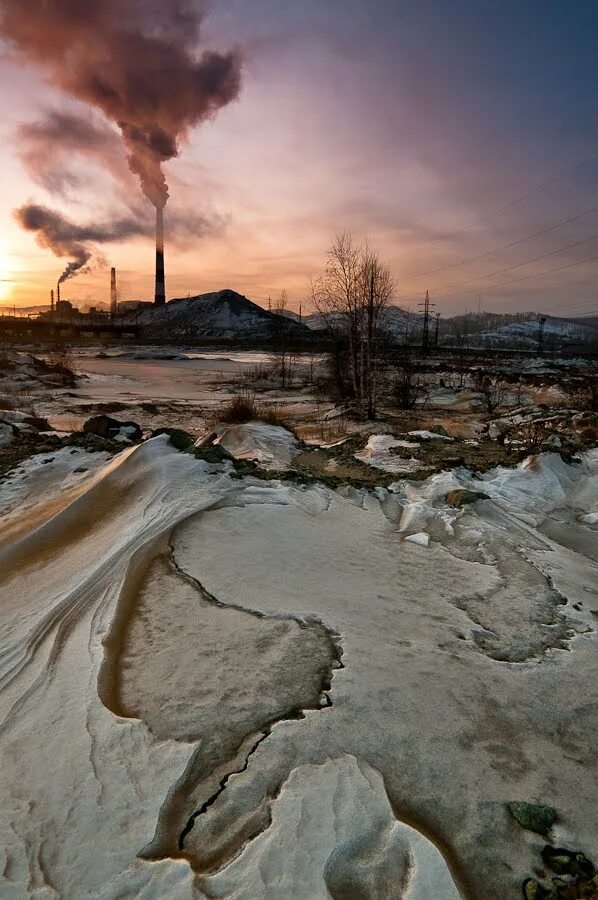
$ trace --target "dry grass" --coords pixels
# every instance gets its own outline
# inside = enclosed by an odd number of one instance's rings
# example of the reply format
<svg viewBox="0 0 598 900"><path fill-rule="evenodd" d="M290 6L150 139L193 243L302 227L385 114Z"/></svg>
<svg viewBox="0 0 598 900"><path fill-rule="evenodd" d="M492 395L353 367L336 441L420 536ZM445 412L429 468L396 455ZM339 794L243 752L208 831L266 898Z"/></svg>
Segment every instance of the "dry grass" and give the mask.
<svg viewBox="0 0 598 900"><path fill-rule="evenodd" d="M210 427L215 427L218 423L241 424L251 421L258 420L271 425L280 426L292 431L292 426L285 417L279 405L275 404L266 404L258 402L253 394L245 392L236 396L229 402L220 408L213 410L210 419Z"/></svg>
<svg viewBox="0 0 598 900"><path fill-rule="evenodd" d="M328 444L341 440L350 433L349 424L349 420L345 417L339 417L329 420L322 420L306 423L297 429L298 435L302 440L318 440L319 442Z"/></svg>

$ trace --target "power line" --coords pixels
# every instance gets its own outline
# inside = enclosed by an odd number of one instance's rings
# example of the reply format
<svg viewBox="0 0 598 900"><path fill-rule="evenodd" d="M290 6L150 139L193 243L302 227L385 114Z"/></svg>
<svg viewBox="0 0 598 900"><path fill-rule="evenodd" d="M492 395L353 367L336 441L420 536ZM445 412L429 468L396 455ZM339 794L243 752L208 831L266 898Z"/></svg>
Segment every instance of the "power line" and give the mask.
<svg viewBox="0 0 598 900"><path fill-rule="evenodd" d="M588 262L592 262L598 260L598 255L580 260L539 273L533 273L529 275L501 282L495 285L489 286L492 288L502 287L510 284L515 283L533 278L540 278L560 271L578 266ZM467 294L472 293L477 293L479 289L477 288L462 292Z"/></svg>
<svg viewBox="0 0 598 900"><path fill-rule="evenodd" d="M415 274L409 274L404 277L408 278L415 278L435 274L439 272L459 267L468 263L476 261L542 236L552 231L571 223L578 221L586 216L598 211L598 205L577 215L547 227L530 235L508 243L475 256L463 259L455 263L438 267L429 271Z"/></svg>
<svg viewBox="0 0 598 900"><path fill-rule="evenodd" d="M542 182L525 194L515 200L510 202L505 208L507 208L516 205L526 199L538 190L551 184L555 183L565 177L572 172L575 171L591 162L598 160L598 155L595 154L586 159Z"/></svg>
<svg viewBox="0 0 598 900"><path fill-rule="evenodd" d="M596 298L591 298L593 299L580 300L568 305L567 308L569 309L576 310L580 309L584 310L587 304L592 305L596 303ZM559 309L563 309L563 300L562 302L554 305L550 307L544 309L544 311L549 312Z"/></svg>
<svg viewBox="0 0 598 900"><path fill-rule="evenodd" d="M598 153L593 155L553 175L539 183L526 193L503 205L496 207L490 207L486 212L486 216L490 213L499 214L517 205L535 193L539 190L564 178L569 174L582 168L590 163L598 160ZM479 221L475 221L458 231L446 234L427 243L433 244L461 234L465 231L471 230L479 225Z"/></svg>
<svg viewBox="0 0 598 900"><path fill-rule="evenodd" d="M598 238L598 233L587 238L567 244L562 247L519 263L496 270L492 272L470 277L458 283L447 285L448 289L459 287L477 280L496 276L505 272L511 271L548 257L552 256L571 248L580 246Z"/></svg>

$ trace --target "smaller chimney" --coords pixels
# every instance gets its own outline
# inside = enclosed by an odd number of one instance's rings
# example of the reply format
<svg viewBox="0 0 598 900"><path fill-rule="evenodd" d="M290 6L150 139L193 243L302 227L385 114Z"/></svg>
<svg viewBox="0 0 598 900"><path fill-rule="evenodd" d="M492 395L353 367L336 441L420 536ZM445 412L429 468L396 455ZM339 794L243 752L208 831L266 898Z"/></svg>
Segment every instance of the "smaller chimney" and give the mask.
<svg viewBox="0 0 598 900"><path fill-rule="evenodd" d="M113 266L111 269L111 278L110 301L110 312L111 318L115 318L117 311L117 299L116 276L116 270Z"/></svg>
<svg viewBox="0 0 598 900"><path fill-rule="evenodd" d="M51 293L51 306L50 310L52 316L54 312L54 291L52 288Z"/></svg>

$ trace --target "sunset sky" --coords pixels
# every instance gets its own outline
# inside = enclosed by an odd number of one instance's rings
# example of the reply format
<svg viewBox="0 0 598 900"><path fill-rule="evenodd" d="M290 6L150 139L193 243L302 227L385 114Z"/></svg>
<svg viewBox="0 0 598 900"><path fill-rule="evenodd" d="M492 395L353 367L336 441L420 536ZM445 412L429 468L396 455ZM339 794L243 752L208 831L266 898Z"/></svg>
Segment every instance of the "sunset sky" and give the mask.
<svg viewBox="0 0 598 900"><path fill-rule="evenodd" d="M204 222L203 231L166 238L167 297L231 287L262 304L285 287L293 309L308 296L310 275L318 273L333 233L345 229L372 239L391 266L399 287L396 303L414 304L428 288L439 309L449 314L479 307L501 311L539 310L576 315L598 312L598 8L595 2L550 0L421 0L302 0L298 4L271 0L214 0L203 29L202 47L225 50L238 43L245 59L240 97L191 133L178 158L164 165L171 191L164 218ZM48 170L59 164L78 176L52 190L28 171L22 125L47 118L48 111L72 111L102 125L101 116L48 84L45 72L3 43L0 58L0 150L3 203L0 212L0 298L3 304L43 304L68 260L57 258L17 225L12 211L28 202L43 204L86 226L125 214L128 205L146 209L150 228L154 213L133 175L126 174L125 152L118 143L101 166L60 147L60 137L46 148ZM90 270L66 282L62 295L80 304L108 301L109 265L117 267L122 300L153 298L153 244L150 236L103 245Z"/></svg>

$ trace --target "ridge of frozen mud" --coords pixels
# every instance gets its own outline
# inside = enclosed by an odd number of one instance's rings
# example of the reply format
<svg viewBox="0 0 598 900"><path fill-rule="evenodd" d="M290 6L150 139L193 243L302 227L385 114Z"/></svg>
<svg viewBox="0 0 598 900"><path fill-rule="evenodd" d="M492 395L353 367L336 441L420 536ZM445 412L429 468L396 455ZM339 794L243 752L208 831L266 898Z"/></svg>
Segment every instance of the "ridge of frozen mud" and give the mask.
<svg viewBox="0 0 598 900"><path fill-rule="evenodd" d="M5 755L0 784L0 893L22 898L51 889L65 898L87 896L259 897L269 895L345 898L351 884L365 897L515 899L536 864L539 838L521 831L506 809L515 800L548 804L557 811L554 840L597 858L595 812L598 802L593 735L598 728L596 632L590 630L596 562L540 532L545 518L564 508L585 516L595 507L596 472L592 456L576 467L543 455L535 464L475 480L493 499L456 512L443 506L440 492L467 485L444 476L376 495L229 477L228 471L177 452L158 437L120 456L50 497L32 494L26 522L18 523L14 509L2 519L0 609L0 714ZM539 635L558 632L548 616L558 599L577 635L543 653ZM415 529L431 536L428 548L401 539ZM522 658L534 642L537 652L516 662L504 657L510 649ZM342 675L333 679L342 642Z"/></svg>

